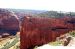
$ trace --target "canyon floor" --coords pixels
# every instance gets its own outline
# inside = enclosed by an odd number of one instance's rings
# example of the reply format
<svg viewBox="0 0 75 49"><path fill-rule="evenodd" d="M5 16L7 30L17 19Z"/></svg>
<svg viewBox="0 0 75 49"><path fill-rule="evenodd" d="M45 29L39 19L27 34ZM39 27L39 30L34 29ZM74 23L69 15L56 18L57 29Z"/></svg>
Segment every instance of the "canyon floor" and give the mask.
<svg viewBox="0 0 75 49"><path fill-rule="evenodd" d="M20 33L19 32L14 36L9 36L4 38L0 38L0 49L20 49Z"/></svg>

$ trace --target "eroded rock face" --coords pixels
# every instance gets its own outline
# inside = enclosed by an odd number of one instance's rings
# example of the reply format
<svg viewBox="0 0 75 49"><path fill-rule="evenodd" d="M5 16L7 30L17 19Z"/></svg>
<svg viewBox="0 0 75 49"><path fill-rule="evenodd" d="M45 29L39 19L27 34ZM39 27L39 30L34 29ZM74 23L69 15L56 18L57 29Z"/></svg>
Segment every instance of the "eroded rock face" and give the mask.
<svg viewBox="0 0 75 49"><path fill-rule="evenodd" d="M74 30L75 26L74 27L74 23L69 23L73 21L70 21L73 19L68 17L67 17L56 19L58 18L46 18L36 17L38 18L34 17L25 17L23 20L21 28L21 49L31 49L35 46L37 46L45 44L49 42L57 40L56 39L56 37L60 37L59 36L68 32ZM68 21L69 21L69 22L68 23Z"/></svg>
<svg viewBox="0 0 75 49"><path fill-rule="evenodd" d="M0 9L0 34L6 32L8 32L13 35L16 34L17 31L19 31L19 22L17 16L12 12L5 9Z"/></svg>

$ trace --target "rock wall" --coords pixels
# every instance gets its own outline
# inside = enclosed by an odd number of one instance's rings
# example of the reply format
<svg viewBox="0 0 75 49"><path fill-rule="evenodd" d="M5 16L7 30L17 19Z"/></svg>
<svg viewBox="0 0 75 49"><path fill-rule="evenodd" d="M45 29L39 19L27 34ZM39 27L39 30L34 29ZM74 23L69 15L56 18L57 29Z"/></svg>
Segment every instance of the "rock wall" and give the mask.
<svg viewBox="0 0 75 49"><path fill-rule="evenodd" d="M19 22L17 16L11 11L9 11L5 9L0 9L0 33L3 32L14 32L19 31Z"/></svg>
<svg viewBox="0 0 75 49"><path fill-rule="evenodd" d="M58 37L61 35L66 33L75 29L75 18L70 18L67 16L65 16L65 17L57 19L58 18L50 18L36 17L38 18L34 17L25 17L23 20L21 28L21 49L31 49L35 46L39 46L45 44L49 42L54 41L55 41L57 36Z"/></svg>

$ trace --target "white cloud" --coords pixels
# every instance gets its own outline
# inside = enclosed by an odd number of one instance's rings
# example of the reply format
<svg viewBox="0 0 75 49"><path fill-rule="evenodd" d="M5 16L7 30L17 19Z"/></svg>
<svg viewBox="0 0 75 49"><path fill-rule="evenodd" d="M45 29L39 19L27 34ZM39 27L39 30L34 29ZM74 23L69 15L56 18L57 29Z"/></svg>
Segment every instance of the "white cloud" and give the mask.
<svg viewBox="0 0 75 49"><path fill-rule="evenodd" d="M75 0L0 0L0 8L14 8L25 9L29 9L42 10L50 10L63 11L74 11L75 13L75 5L74 7L75 3L74 4Z"/></svg>

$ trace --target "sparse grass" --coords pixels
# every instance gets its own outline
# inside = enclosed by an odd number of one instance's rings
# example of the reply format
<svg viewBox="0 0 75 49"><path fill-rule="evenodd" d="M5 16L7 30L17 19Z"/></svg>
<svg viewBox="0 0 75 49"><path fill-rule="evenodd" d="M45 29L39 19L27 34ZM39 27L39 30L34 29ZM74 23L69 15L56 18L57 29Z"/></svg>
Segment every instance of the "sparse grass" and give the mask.
<svg viewBox="0 0 75 49"><path fill-rule="evenodd" d="M64 42L62 41L57 41L53 42L48 43L53 46L59 46L63 45Z"/></svg>

